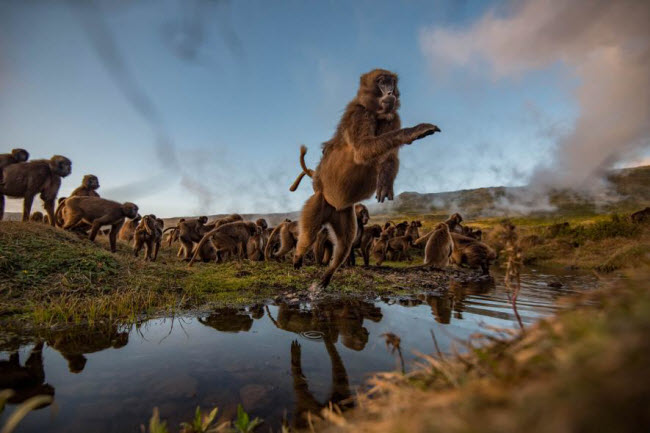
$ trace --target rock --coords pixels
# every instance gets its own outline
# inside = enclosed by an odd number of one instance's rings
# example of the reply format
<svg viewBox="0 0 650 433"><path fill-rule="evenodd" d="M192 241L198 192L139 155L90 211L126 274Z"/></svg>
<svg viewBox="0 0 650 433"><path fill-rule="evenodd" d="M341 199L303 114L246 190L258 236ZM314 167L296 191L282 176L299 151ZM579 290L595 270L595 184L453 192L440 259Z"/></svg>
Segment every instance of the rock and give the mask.
<svg viewBox="0 0 650 433"><path fill-rule="evenodd" d="M185 374L180 374L166 377L161 377L161 379L152 386L151 391L154 395L167 395L182 396L186 398L192 397L197 394L198 382L195 378Z"/></svg>
<svg viewBox="0 0 650 433"><path fill-rule="evenodd" d="M263 407L271 402L271 396L269 392L272 390L272 386L257 384L248 384L241 388L239 393L242 405L247 412L257 408Z"/></svg>

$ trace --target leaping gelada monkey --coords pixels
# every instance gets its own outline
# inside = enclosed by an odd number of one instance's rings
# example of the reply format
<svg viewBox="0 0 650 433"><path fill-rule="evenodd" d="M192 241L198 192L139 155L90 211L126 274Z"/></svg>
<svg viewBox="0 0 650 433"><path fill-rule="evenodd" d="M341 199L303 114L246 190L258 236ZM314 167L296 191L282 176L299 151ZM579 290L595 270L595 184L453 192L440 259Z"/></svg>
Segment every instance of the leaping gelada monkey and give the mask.
<svg viewBox="0 0 650 433"><path fill-rule="evenodd" d="M296 270L302 266L304 256L310 249L322 227L326 226L335 239L335 245L332 260L317 288L324 288L329 284L334 273L349 254L356 232L354 205L369 198L375 193L379 202L393 199L393 183L399 168L398 150L401 146L441 131L436 125L425 123L403 129L397 111L400 105L397 75L387 70L376 69L361 76L359 89L355 98L348 104L332 139L323 144L322 158L317 168L311 172L304 164L305 148L301 149L301 163L303 170L290 189L295 190L304 175L312 176L314 193L304 205L300 219L300 234L293 261Z"/></svg>

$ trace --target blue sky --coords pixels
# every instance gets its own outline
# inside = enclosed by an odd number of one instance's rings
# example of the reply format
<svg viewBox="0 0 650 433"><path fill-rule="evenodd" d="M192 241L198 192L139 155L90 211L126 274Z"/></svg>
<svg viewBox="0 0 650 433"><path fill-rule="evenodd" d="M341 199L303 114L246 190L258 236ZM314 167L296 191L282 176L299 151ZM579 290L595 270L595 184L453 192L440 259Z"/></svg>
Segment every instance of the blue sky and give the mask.
<svg viewBox="0 0 650 433"><path fill-rule="evenodd" d="M493 8L498 12L505 5L483 1L318 1L246 2L177 1L107 2L90 11L67 3L33 2L2 2L0 13L0 149L27 148L35 159L62 153L73 161L73 174L64 180L60 195L67 195L88 172L100 176L100 193L107 198L138 203L142 212L170 216L202 213L296 211L313 190L307 181L293 194L287 189L299 171L298 150L301 143L308 145L307 165L316 166L320 144L330 138L345 105L355 94L360 74L379 66L399 73L404 127L423 122L436 123L443 131L401 150L401 167L395 190L431 192L488 186L524 184L538 163L549 157L557 134L571 127L578 113L572 94L578 79L560 63L517 75L497 78L469 68L439 71L421 47L422 33L438 28L464 28ZM127 96L93 44L90 31L97 16L107 24L129 76L151 104L154 116L143 116ZM163 133L172 144L163 151L155 144ZM199 43L178 49L200 29ZM18 201L10 201L9 208L17 209ZM168 162L175 154L178 164Z"/></svg>

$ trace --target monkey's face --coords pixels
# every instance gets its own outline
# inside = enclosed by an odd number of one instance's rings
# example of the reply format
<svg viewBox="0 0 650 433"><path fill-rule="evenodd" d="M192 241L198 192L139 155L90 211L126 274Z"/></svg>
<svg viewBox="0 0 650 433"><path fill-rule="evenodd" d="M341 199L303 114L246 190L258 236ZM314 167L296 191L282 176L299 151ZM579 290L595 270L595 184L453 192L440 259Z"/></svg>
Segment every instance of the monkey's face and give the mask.
<svg viewBox="0 0 650 433"><path fill-rule="evenodd" d="M253 223L251 224L247 224L249 231L250 236L261 235L263 229L259 226Z"/></svg>
<svg viewBox="0 0 650 433"><path fill-rule="evenodd" d="M12 152L12 156L16 162L23 162L27 161L29 157L29 153L26 150L22 149L13 149Z"/></svg>
<svg viewBox="0 0 650 433"><path fill-rule="evenodd" d="M123 204L122 208L123 212L123 215L130 219L133 219L137 217L138 213L138 206L133 203L128 202Z"/></svg>
<svg viewBox="0 0 650 433"><path fill-rule="evenodd" d="M390 74L382 74L377 77L375 84L376 84L379 106L377 113L384 116L393 114L397 109L399 105L399 92L397 88L397 77Z"/></svg>
<svg viewBox="0 0 650 433"><path fill-rule="evenodd" d="M51 158L50 163L50 167L53 173L61 177L67 177L71 172L71 162L67 157L56 155Z"/></svg>
<svg viewBox="0 0 650 433"><path fill-rule="evenodd" d="M363 209L361 213L361 219L362 225L366 225L368 223L369 219L369 214L367 210L368 209Z"/></svg>
<svg viewBox="0 0 650 433"><path fill-rule="evenodd" d="M198 218L199 223L202 224L206 224L208 220L209 219L205 216L202 216Z"/></svg>
<svg viewBox="0 0 650 433"><path fill-rule="evenodd" d="M82 183L86 188L94 190L98 189L100 185L97 177L93 175L85 175L83 179Z"/></svg>

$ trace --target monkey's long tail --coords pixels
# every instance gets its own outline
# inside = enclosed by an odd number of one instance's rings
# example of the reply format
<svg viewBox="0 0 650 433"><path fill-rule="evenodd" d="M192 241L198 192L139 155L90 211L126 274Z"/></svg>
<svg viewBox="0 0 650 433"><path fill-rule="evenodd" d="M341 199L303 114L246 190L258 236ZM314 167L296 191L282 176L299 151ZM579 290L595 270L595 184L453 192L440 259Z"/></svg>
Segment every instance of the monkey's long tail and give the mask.
<svg viewBox="0 0 650 433"><path fill-rule="evenodd" d="M213 235L219 231L220 231L221 227L218 227L206 233L196 247L195 247L193 255L189 263L188 262L188 267L191 267L199 254L200 251L202 247Z"/></svg>
<svg viewBox="0 0 650 433"><path fill-rule="evenodd" d="M265 247L264 253L264 257L265 261L269 261L271 254L271 250L273 246L274 242L274 238L277 232L278 234L279 232L285 223L280 223L274 229L271 233L268 239L268 241Z"/></svg>
<svg viewBox="0 0 650 433"><path fill-rule="evenodd" d="M153 235L155 229L156 228L152 227L152 223L150 219L148 217L144 223L145 229L148 235L151 236Z"/></svg>
<svg viewBox="0 0 650 433"><path fill-rule="evenodd" d="M168 246L172 247L171 246L173 242L175 234L178 230L178 226L172 226L174 227L169 227L163 230L163 236L165 232L169 230L173 230L175 232L170 234L168 242Z"/></svg>
<svg viewBox="0 0 650 433"><path fill-rule="evenodd" d="M63 225L59 223L63 220L62 215L63 207L64 209L65 198L62 198L58 204L54 214L55 226L60 227Z"/></svg>
<svg viewBox="0 0 650 433"><path fill-rule="evenodd" d="M307 152L307 149L305 145L301 145L300 152L300 164L303 171L300 173L290 188L290 191L295 191L298 187L304 176L307 175L310 177L313 177L313 170L307 168L305 162L304 157Z"/></svg>

